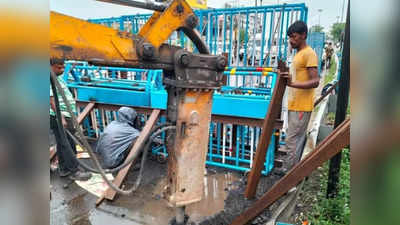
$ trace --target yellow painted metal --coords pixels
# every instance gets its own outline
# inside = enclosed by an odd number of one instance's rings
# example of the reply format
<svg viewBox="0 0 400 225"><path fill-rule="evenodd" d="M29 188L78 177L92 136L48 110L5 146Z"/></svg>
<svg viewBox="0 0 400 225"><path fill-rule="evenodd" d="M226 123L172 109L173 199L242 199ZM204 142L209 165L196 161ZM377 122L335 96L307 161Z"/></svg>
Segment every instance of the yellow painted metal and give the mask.
<svg viewBox="0 0 400 225"><path fill-rule="evenodd" d="M86 21L69 16L54 12L50 12L50 57L57 58L80 60L89 61L94 60L98 60L106 62L116 62L133 61L137 60L136 48L135 48L133 40L133 35L126 32L123 32L97 24L93 24Z"/></svg>
<svg viewBox="0 0 400 225"><path fill-rule="evenodd" d="M48 58L47 54L48 42L48 19L44 16L38 13L35 13L23 7L14 8L0 7L0 14L1 15L0 26L3 32L0 32L0 56L1 60L0 64L3 66L7 66L13 60L18 59L23 56L44 58Z"/></svg>
<svg viewBox="0 0 400 225"><path fill-rule="evenodd" d="M201 9L207 9L207 0L186 0L188 3L192 8Z"/></svg>
<svg viewBox="0 0 400 225"><path fill-rule="evenodd" d="M194 15L193 11L189 5L185 0L174 0L171 4L158 18L154 17L157 21L149 20L144 27L145 27L145 30L139 32L140 36L144 38L148 42L152 44L156 48L157 48L168 39L169 36L180 27L184 26L186 19L190 16Z"/></svg>
<svg viewBox="0 0 400 225"><path fill-rule="evenodd" d="M90 23L86 21L69 16L54 12L50 12L50 57L55 58L71 59L96 62L104 64L118 64L130 66L138 65L139 61L136 47L133 39L139 40L139 38L153 45L157 49L168 39L171 34L179 28L185 26L188 16L194 16L194 12L185 0L174 0L167 9L162 12L154 12L151 17L141 29L137 36L100 25Z"/></svg>
<svg viewBox="0 0 400 225"><path fill-rule="evenodd" d="M140 30L138 34L139 36L143 37L148 33L150 29L154 24L160 17L161 16L161 12L156 12L158 11L154 12L152 16L150 17L146 23Z"/></svg>
<svg viewBox="0 0 400 225"><path fill-rule="evenodd" d="M263 67L263 72L273 72L274 70L274 68L269 67L265 67L264 69Z"/></svg>

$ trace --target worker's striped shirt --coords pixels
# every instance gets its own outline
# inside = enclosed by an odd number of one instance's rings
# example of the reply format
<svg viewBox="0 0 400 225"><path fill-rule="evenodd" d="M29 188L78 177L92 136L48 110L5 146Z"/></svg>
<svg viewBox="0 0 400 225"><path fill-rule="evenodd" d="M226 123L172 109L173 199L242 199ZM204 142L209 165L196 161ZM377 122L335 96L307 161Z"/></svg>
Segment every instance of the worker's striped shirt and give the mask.
<svg viewBox="0 0 400 225"><path fill-rule="evenodd" d="M76 104L74 98L72 94L68 88L62 76L58 76L57 79L59 82L65 94L67 100L70 104L73 111L74 112L76 112ZM60 109L61 113L66 117L71 117L67 110L67 107L59 91L57 91L58 99L59 99ZM55 112L50 108L50 115L51 115L55 116ZM54 96L53 95L52 89L50 85L50 97Z"/></svg>

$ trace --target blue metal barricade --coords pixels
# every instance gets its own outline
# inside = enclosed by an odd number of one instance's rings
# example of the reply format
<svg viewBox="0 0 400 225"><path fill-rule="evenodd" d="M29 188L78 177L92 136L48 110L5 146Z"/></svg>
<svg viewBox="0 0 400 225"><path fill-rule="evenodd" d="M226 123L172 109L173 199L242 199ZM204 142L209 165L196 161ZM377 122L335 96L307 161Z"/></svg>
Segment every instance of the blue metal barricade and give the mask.
<svg viewBox="0 0 400 225"><path fill-rule="evenodd" d="M279 59L287 59L290 53L286 32L290 24L297 20L302 20L307 22L308 9L303 2L302 4L290 4L237 8L217 9L195 10L196 15L199 17L199 24L197 28L199 32L209 47L211 53L216 54L228 53L228 64L234 66L276 66ZM90 19L90 22L101 24L121 30L130 32L137 33L151 14L146 14L138 15L123 16L116 18ZM196 51L192 43L181 33L175 32L169 40L169 43L175 44L190 50Z"/></svg>
<svg viewBox="0 0 400 225"><path fill-rule="evenodd" d="M308 34L307 43L316 53L318 57L319 61L319 71L320 73L322 62L322 58L324 50L325 37L325 33L321 32L312 32Z"/></svg>
<svg viewBox="0 0 400 225"><path fill-rule="evenodd" d="M95 101L99 103L165 109L167 95L161 83L162 75L160 70L148 70L128 68L90 66L86 63L73 61L67 62L64 78L68 82L68 86L73 90L78 101ZM263 119L265 115L278 74L271 72L271 68L260 68L242 67L237 69L236 76L253 77L265 77L266 85L262 87L237 87L223 86L221 90L214 93L212 113L216 115L220 115ZM207 164L242 171L248 171L251 167L260 134L260 127L252 127L241 125L212 122L210 126L210 141ZM118 113L112 110L94 109L82 125L89 136L98 137L107 125L118 118ZM268 149L265 167L262 174L266 174L272 169L275 147L274 136ZM162 134L157 144L152 149L153 153L164 158L168 155L163 144L164 134ZM152 103L156 100L163 103L161 107L155 107ZM146 115L138 114L144 124L147 119ZM226 76L230 76L232 69L227 68ZM166 118L160 118L159 123L164 123ZM152 98L155 93L159 94ZM80 107L79 111L84 110Z"/></svg>

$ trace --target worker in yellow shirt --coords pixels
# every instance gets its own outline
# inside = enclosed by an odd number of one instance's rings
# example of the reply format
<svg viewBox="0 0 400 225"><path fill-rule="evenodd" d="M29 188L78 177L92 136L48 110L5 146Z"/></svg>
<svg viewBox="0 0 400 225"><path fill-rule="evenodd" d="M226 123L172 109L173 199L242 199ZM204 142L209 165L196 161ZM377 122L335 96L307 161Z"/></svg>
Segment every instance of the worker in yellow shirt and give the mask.
<svg viewBox="0 0 400 225"><path fill-rule="evenodd" d="M287 163L280 172L286 172L292 168L301 158L302 151L306 135L306 131L310 118L314 103L315 89L319 85L318 62L317 56L313 49L306 43L308 27L303 21L295 21L288 29L287 34L292 48L298 50L291 64L288 79L288 125L285 149L288 153Z"/></svg>

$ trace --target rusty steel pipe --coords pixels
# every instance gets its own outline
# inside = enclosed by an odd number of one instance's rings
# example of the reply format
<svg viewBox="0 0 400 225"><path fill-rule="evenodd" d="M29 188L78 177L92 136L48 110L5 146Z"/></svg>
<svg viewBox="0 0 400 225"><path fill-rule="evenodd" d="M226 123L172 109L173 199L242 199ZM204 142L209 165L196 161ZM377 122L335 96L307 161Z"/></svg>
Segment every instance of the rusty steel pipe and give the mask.
<svg viewBox="0 0 400 225"><path fill-rule="evenodd" d="M128 0L96 0L96 1L109 3L126 6L132 7L139 8L156 11L163 12L167 7L166 5L162 4L156 4L149 2L143 2Z"/></svg>

